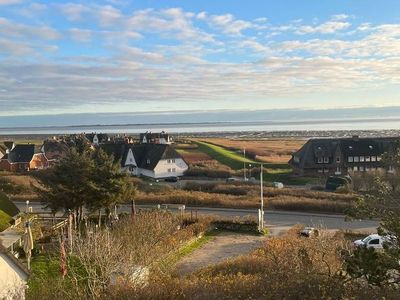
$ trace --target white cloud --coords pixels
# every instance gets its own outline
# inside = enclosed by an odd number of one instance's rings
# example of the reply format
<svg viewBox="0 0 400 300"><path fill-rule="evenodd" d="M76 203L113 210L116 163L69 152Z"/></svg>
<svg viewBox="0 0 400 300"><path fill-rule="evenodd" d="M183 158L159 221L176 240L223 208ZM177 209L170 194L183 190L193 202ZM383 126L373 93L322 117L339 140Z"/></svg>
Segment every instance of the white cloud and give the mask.
<svg viewBox="0 0 400 300"><path fill-rule="evenodd" d="M338 21L329 21L324 23L317 26L309 26L311 25L300 26L296 31L296 33L301 35L308 34L316 33L327 34L331 34L341 30L343 30L348 28L352 25L348 22Z"/></svg>
<svg viewBox="0 0 400 300"><path fill-rule="evenodd" d="M107 6L103 6L99 7L97 12L100 25L105 27L110 26L117 25L116 23L120 21L123 17L121 11L109 5L105 5Z"/></svg>
<svg viewBox="0 0 400 300"><path fill-rule="evenodd" d="M0 0L0 5L9 5L18 4L24 1L22 0Z"/></svg>
<svg viewBox="0 0 400 300"><path fill-rule="evenodd" d="M241 35L244 30L251 28L257 28L259 27L250 22L242 20L238 20L231 14L226 14L222 15L209 15L211 16L205 15L201 16L211 27L220 30L225 34L232 35Z"/></svg>
<svg viewBox="0 0 400 300"><path fill-rule="evenodd" d="M82 4L74 3L66 3L68 4L64 4L60 5L62 13L66 16L68 20L72 21L76 21L81 20L83 14L89 12L90 12L90 8Z"/></svg>
<svg viewBox="0 0 400 300"><path fill-rule="evenodd" d="M49 40L54 40L60 38L61 34L56 30L48 26L34 26L16 23L0 17L0 35L4 36L8 36L10 37L28 39L33 37L38 38Z"/></svg>
<svg viewBox="0 0 400 300"><path fill-rule="evenodd" d="M171 9L159 10L148 9L144 10L136 11L128 21L130 28L136 31L150 32L163 34L169 37L174 37L181 40L189 40L201 42L213 42L214 40L213 36L195 27L192 22L192 15L185 13L181 8L169 8Z"/></svg>

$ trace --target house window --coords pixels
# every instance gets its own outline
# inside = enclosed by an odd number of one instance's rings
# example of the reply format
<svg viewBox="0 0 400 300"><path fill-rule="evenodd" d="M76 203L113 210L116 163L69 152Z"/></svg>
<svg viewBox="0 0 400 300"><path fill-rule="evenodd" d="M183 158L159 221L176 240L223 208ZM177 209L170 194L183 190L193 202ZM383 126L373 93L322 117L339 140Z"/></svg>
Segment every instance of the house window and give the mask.
<svg viewBox="0 0 400 300"><path fill-rule="evenodd" d="M323 173L323 169L318 169L318 173Z"/></svg>
<svg viewBox="0 0 400 300"><path fill-rule="evenodd" d="M168 158L167 163L170 164L171 162L170 158L169 160Z"/></svg>
<svg viewBox="0 0 400 300"><path fill-rule="evenodd" d="M168 170L168 173L171 173L172 171L172 169L170 167Z"/></svg>
<svg viewBox="0 0 400 300"><path fill-rule="evenodd" d="M371 162L376 162L376 156L371 156Z"/></svg>
<svg viewBox="0 0 400 300"><path fill-rule="evenodd" d="M382 160L382 157L381 156L377 156L377 160L378 162Z"/></svg>
<svg viewBox="0 0 400 300"><path fill-rule="evenodd" d="M348 167L348 170L347 168L348 173L350 173L354 170L353 169L352 167Z"/></svg>
<svg viewBox="0 0 400 300"><path fill-rule="evenodd" d="M175 163L175 159L172 159L172 163Z"/></svg>
<svg viewBox="0 0 400 300"><path fill-rule="evenodd" d="M172 168L172 172L176 173L174 172L176 172L176 168Z"/></svg>
<svg viewBox="0 0 400 300"><path fill-rule="evenodd" d="M371 157L370 156L366 156L365 158L365 162L370 162L371 161Z"/></svg>
<svg viewBox="0 0 400 300"><path fill-rule="evenodd" d="M319 164L323 163L323 158L322 157L318 157L318 162Z"/></svg>
<svg viewBox="0 0 400 300"><path fill-rule="evenodd" d="M391 164L388 169L389 174L390 173L394 173L395 170L393 166Z"/></svg>
<svg viewBox="0 0 400 300"><path fill-rule="evenodd" d="M365 157L364 156L360 156L360 162L364 162L365 161Z"/></svg>
<svg viewBox="0 0 400 300"><path fill-rule="evenodd" d="M339 155L337 158L336 156L336 162L339 163L340 163L341 159Z"/></svg>
<svg viewBox="0 0 400 300"><path fill-rule="evenodd" d="M357 156L354 157L354 162L359 162L359 157Z"/></svg>
<svg viewBox="0 0 400 300"><path fill-rule="evenodd" d="M348 157L348 162L353 162L354 160L355 159L351 156Z"/></svg>
<svg viewBox="0 0 400 300"><path fill-rule="evenodd" d="M324 157L324 163L329 163L329 158L328 157Z"/></svg>
<svg viewBox="0 0 400 300"><path fill-rule="evenodd" d="M150 159L147 159L147 164L150 164Z"/></svg>
<svg viewBox="0 0 400 300"><path fill-rule="evenodd" d="M365 167L364 166L360 166L359 169L361 172L365 171Z"/></svg>
<svg viewBox="0 0 400 300"><path fill-rule="evenodd" d="M357 172L358 171L358 167L356 166L354 166L353 169L354 172Z"/></svg>
<svg viewBox="0 0 400 300"><path fill-rule="evenodd" d="M329 169L328 168L324 168L323 171L324 173L328 173L329 171Z"/></svg>

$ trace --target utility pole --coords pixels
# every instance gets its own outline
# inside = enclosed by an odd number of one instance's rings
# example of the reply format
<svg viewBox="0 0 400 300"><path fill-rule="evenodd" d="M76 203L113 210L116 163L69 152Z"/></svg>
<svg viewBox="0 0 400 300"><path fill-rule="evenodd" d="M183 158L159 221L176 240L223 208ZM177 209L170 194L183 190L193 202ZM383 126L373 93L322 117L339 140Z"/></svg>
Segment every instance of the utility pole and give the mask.
<svg viewBox="0 0 400 300"><path fill-rule="evenodd" d="M260 231L263 231L264 227L264 205L263 188L263 164L261 164L260 179L260 195L261 201L260 224Z"/></svg>
<svg viewBox="0 0 400 300"><path fill-rule="evenodd" d="M244 147L243 152L243 159L244 157L243 164L244 168L243 172L244 176L244 181L246 181L246 154L245 156L246 151Z"/></svg>

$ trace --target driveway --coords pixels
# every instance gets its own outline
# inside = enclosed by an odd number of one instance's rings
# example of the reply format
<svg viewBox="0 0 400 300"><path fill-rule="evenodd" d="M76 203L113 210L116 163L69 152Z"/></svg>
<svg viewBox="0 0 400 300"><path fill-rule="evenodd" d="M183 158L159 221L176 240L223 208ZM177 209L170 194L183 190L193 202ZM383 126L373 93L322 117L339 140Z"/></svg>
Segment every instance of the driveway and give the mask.
<svg viewBox="0 0 400 300"><path fill-rule="evenodd" d="M176 274L183 276L193 272L204 267L215 264L221 263L229 259L242 255L247 254L260 247L267 237L263 236L241 234L232 232L222 232L217 235L209 242L182 259L176 266Z"/></svg>

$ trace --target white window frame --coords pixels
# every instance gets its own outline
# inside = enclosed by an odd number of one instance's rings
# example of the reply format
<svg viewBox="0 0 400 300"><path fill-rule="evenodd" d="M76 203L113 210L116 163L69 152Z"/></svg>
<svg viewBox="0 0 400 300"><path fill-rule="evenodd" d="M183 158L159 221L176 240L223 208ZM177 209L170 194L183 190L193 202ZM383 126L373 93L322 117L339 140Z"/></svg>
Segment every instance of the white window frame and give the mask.
<svg viewBox="0 0 400 300"><path fill-rule="evenodd" d="M323 162L323 158L322 157L318 157L317 162L318 164L322 164Z"/></svg>
<svg viewBox="0 0 400 300"><path fill-rule="evenodd" d="M353 156L349 156L348 158L348 162L354 162L354 157Z"/></svg>
<svg viewBox="0 0 400 300"><path fill-rule="evenodd" d="M360 161L359 157L357 156L354 157L354 162L357 163Z"/></svg>
<svg viewBox="0 0 400 300"><path fill-rule="evenodd" d="M329 157L325 157L323 158L324 162L325 163L329 163Z"/></svg>
<svg viewBox="0 0 400 300"><path fill-rule="evenodd" d="M336 157L336 162L339 163L341 162L341 157L339 156Z"/></svg>
<svg viewBox="0 0 400 300"><path fill-rule="evenodd" d="M371 161L371 157L370 156L366 156L365 158L365 162L370 162Z"/></svg>
<svg viewBox="0 0 400 300"><path fill-rule="evenodd" d="M360 162L365 162L365 156L360 156Z"/></svg>
<svg viewBox="0 0 400 300"><path fill-rule="evenodd" d="M376 162L377 160L376 161L376 156L371 156L371 162Z"/></svg>

